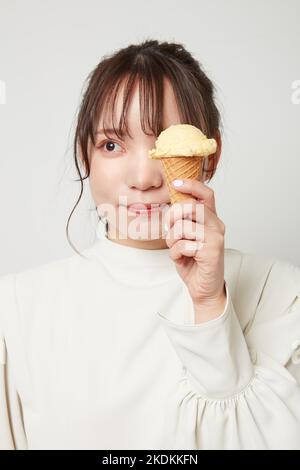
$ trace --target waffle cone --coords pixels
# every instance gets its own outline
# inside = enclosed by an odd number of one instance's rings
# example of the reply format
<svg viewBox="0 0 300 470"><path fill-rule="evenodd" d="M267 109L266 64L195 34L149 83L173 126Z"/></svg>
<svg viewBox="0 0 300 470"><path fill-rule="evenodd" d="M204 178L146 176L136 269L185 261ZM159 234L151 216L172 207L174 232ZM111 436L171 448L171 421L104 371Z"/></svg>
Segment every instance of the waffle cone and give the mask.
<svg viewBox="0 0 300 470"><path fill-rule="evenodd" d="M201 178L203 165L202 165L204 157L203 156L195 157L184 157L167 157L160 159L162 162L167 185L170 197L171 204L191 197L191 195L189 194L182 193L176 190L172 184L173 179L194 179L198 180Z"/></svg>

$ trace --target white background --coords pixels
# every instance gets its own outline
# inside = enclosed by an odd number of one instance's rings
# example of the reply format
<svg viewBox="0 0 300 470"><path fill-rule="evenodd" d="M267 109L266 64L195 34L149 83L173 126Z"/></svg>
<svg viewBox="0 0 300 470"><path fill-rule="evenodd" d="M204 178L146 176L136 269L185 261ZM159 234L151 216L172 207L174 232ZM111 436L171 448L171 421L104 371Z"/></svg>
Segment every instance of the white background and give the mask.
<svg viewBox="0 0 300 470"><path fill-rule="evenodd" d="M6 84L6 104L0 104L0 231L0 274L15 272L73 254L64 234L68 216L79 195L80 185L73 164L72 152L74 121L84 80L105 54L109 54L121 47L147 39L167 40L182 43L202 64L217 88L219 105L223 120L223 151L217 174L210 185L215 191L218 214L226 226L226 247L235 248L248 252L270 255L300 265L299 233L300 169L300 104L292 103L293 83L300 79L300 2L296 0L268 0L152 1L146 2L129 0L109 2L85 0L27 1L0 0L0 80ZM80 251L89 245L95 238L95 218L90 210L94 206L86 181L84 196L71 219L70 234L72 241Z"/></svg>

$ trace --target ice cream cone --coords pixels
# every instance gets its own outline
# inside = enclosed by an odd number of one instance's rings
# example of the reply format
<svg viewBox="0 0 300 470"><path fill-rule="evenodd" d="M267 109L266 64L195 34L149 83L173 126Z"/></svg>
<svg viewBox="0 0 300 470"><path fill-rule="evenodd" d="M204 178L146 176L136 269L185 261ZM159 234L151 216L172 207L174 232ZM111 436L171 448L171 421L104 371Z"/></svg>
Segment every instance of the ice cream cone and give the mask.
<svg viewBox="0 0 300 470"><path fill-rule="evenodd" d="M205 134L198 128L189 124L179 124L170 126L161 132L155 143L155 147L149 151L149 159L158 159L162 162L165 177L169 193L171 204L192 197L189 194L178 191L172 184L173 179L188 179L201 180L203 169L203 164L206 157L216 152L217 146L216 140L212 138L207 138Z"/></svg>
<svg viewBox="0 0 300 470"><path fill-rule="evenodd" d="M194 179L198 180L201 178L204 158L203 156L195 157L196 156L190 157L172 157L168 156L168 158L161 158L160 160L163 164L164 173L170 197L171 204L191 197L191 195L179 192L172 184L173 179Z"/></svg>

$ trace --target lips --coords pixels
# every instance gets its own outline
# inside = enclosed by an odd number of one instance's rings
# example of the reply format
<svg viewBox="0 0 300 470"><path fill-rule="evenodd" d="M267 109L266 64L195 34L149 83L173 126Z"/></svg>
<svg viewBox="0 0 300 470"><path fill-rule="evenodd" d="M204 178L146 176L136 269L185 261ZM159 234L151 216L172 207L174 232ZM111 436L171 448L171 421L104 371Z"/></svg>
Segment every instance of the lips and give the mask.
<svg viewBox="0 0 300 470"><path fill-rule="evenodd" d="M137 210L141 209L142 211L143 209L145 210L147 209L148 210L159 207L160 205L160 203L149 203L145 204L141 203L136 203L129 205L128 208Z"/></svg>

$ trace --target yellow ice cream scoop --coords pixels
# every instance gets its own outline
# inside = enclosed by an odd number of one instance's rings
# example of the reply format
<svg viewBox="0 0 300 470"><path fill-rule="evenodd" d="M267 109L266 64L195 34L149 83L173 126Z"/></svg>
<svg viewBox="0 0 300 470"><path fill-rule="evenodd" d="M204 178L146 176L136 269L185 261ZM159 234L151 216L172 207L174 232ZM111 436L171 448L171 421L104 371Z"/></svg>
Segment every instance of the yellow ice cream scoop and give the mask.
<svg viewBox="0 0 300 470"><path fill-rule="evenodd" d="M213 153L215 153L217 146L215 139L208 139L204 133L198 128L192 125L186 124L179 124L177 125L172 125L161 132L155 143L155 148L149 151L149 158L163 158L177 156L207 156Z"/></svg>
<svg viewBox="0 0 300 470"><path fill-rule="evenodd" d="M161 159L168 188L171 202L172 204L178 201L191 197L191 196L178 191L173 187L172 182L175 179L200 179L202 175L204 161L206 156L215 153L217 146L215 139L210 139L198 128L192 125L185 124L172 125L160 133L155 143L155 148L149 151L149 159Z"/></svg>

